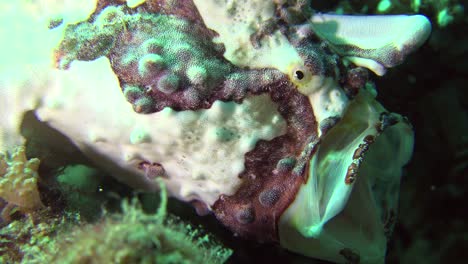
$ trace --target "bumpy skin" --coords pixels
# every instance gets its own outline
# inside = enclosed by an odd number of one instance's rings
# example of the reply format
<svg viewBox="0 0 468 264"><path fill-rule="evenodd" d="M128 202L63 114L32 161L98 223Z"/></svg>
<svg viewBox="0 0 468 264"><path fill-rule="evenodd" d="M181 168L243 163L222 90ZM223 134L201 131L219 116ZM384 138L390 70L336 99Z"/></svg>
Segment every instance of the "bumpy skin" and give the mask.
<svg viewBox="0 0 468 264"><path fill-rule="evenodd" d="M135 14L126 14L123 7L110 6L99 13L94 19L93 23L83 23L68 29L68 38L62 43L61 50L73 50L60 60L60 67L65 68L71 59L92 60L105 54L113 61L113 68L118 76L125 96L133 105L137 112L149 113L159 111L167 106L180 110L207 108L212 104L206 100L213 94L215 88L219 86L225 75L231 71L230 66L222 57L222 46L214 47L210 40L210 35L207 29L190 23L177 17L166 15L153 15L149 13Z"/></svg>
<svg viewBox="0 0 468 264"><path fill-rule="evenodd" d="M242 102L248 97L266 93L278 107L278 111L287 123L286 133L271 140L260 140L251 151L245 153L245 168L238 176L242 181L233 194L222 194L214 204L203 205L203 201L196 201L198 207L211 207L219 220L237 234L264 242L280 242L278 226L280 218L296 199L300 189L313 179L309 168L314 166L311 161L328 133L343 118L348 102L360 93L367 94L368 73L366 69L342 62L336 43L323 41L307 20L313 13L308 6L308 1L275 1L272 17L261 24L249 37L252 46L260 50L263 39L279 31L295 49L303 64L289 74L273 68L251 68L235 65L223 56L225 50L223 45L214 41L218 34L206 26L192 1L147 1L135 9L120 5L118 1L100 0L96 10L88 21L68 26L63 40L56 51L56 66L61 69L67 69L73 60L93 60L105 55L110 61L113 71L117 76L124 96L137 113L154 113L169 107L177 111L209 109L216 100ZM380 116L369 122L370 127L352 152L352 158L347 165L347 172L339 183L350 190L356 180L358 171L365 154L376 137L387 127L406 121L398 117L394 118L379 106L374 106ZM395 204L388 205L379 201L384 207L378 213L380 219L387 224L386 228L391 230ZM315 94L319 88L326 91L324 98L331 101L328 105ZM355 257L350 249L345 248L340 251L346 260ZM347 51L347 56L367 54L355 46L359 53ZM361 95L359 100L374 101L371 96ZM164 172L164 163L157 163L158 171ZM354 59L358 65L366 65L367 61ZM318 256L335 261L335 258ZM140 165L140 169L148 167Z"/></svg>
<svg viewBox="0 0 468 264"><path fill-rule="evenodd" d="M297 90L295 85L282 73L273 69L245 70L235 66L223 58L223 46L214 44L210 39L213 33L197 20L192 25L188 21L198 16L181 17L180 13L170 14L153 13L149 4L141 7L144 12L137 13L124 6L109 6L96 12L89 21L68 27L66 35L57 52L57 66L65 70L73 60L92 60L104 55L109 57L113 68L119 79L124 95L133 106L135 111L141 113L153 113L168 107L178 110L192 110L208 108L217 100L241 102L246 96L270 92L271 99L280 106L278 110L287 123L287 133L270 141L259 141L254 150L245 154L245 169L239 176L242 180L242 184L237 192L230 196L222 195L212 207L218 218L235 232L244 236L267 242L278 241L277 222L278 218L293 200L298 189L307 179L306 166L312 155L318 140L318 126L308 99ZM333 70L337 63L336 58L328 48L299 39L295 39L300 53L309 64L305 65L315 74L339 78ZM281 16L291 19L287 12L280 9ZM295 32L291 31L290 37L295 38Z"/></svg>

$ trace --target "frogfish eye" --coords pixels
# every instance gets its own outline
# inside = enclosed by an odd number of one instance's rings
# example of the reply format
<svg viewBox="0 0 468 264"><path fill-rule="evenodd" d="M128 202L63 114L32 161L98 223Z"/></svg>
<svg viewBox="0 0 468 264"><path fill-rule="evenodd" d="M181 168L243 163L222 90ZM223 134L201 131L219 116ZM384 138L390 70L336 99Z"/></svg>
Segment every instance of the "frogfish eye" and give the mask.
<svg viewBox="0 0 468 264"><path fill-rule="evenodd" d="M304 72L300 70L296 70L294 73L294 77L298 80L302 80L304 77Z"/></svg>
<svg viewBox="0 0 468 264"><path fill-rule="evenodd" d="M297 65L293 65L295 66L291 67L290 76L291 81L300 88L303 87L307 86L312 77L312 73L305 67L301 64Z"/></svg>

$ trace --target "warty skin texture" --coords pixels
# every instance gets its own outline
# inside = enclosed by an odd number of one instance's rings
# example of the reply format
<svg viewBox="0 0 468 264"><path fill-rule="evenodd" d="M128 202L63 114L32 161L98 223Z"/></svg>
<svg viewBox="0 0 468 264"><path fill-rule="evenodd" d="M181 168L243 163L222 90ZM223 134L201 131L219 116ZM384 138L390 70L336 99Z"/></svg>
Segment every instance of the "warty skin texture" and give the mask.
<svg viewBox="0 0 468 264"><path fill-rule="evenodd" d="M379 75L402 61L405 56L423 43L431 30L427 20L420 16L360 17L319 14L308 8L307 1L168 1L150 1L128 4L108 0L99 1L89 16L70 22L66 19L56 28L39 34L61 35L62 39L46 47L58 70L37 70L42 80L24 98L41 101L39 105L27 104L14 111L18 123L21 111L34 110L38 119L67 136L90 157L121 180L135 187L150 190L158 189L154 177L164 178L171 194L182 200L194 202L201 211L212 211L221 222L238 235L262 242L278 243L290 250L309 256L339 262L382 263L384 258L386 241L394 222L401 168L409 159L412 147L412 130L406 119L385 110L375 99L375 91L368 79L368 69ZM4 121L5 146L12 145L15 127ZM21 94L22 86L18 84L13 93ZM404 32L395 32L398 27L406 27ZM372 37L374 42L361 42ZM377 24L382 30L374 30Z"/></svg>

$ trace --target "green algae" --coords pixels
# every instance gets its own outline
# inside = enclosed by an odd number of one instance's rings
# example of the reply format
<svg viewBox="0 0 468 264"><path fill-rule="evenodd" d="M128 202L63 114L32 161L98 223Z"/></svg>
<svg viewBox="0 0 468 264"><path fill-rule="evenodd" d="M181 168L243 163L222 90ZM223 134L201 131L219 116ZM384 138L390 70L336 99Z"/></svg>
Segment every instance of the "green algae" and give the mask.
<svg viewBox="0 0 468 264"><path fill-rule="evenodd" d="M54 214L48 209L44 209L12 222L0 228L0 263L22 263L26 264L35 263L224 263L233 252L217 242L214 237L166 212L167 196L165 188L161 181L161 199L157 212L150 214L144 212L137 198L121 201L121 212L109 212L104 210L101 217L95 221L85 221L78 212L70 212ZM82 185L83 181L77 184Z"/></svg>

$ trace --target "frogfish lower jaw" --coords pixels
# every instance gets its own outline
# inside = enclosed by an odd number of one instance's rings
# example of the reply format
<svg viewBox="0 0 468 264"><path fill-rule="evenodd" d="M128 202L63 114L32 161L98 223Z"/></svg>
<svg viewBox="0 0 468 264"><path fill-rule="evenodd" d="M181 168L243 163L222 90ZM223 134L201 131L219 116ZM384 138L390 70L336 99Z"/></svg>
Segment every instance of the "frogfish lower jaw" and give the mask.
<svg viewBox="0 0 468 264"><path fill-rule="evenodd" d="M402 172L402 168L410 159L413 146L413 134L411 126L406 119L396 114L388 113L367 91L362 91L350 104L341 120L324 137L318 146L317 151L310 162L307 182L301 186L295 199L280 218L278 226L280 242L282 246L298 253L339 263L347 263L354 258L359 258L362 263L384 263L387 239L393 227L398 203L399 177Z"/></svg>

